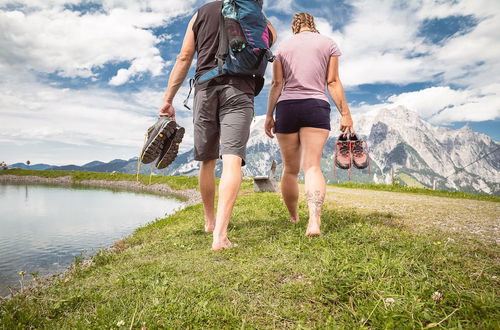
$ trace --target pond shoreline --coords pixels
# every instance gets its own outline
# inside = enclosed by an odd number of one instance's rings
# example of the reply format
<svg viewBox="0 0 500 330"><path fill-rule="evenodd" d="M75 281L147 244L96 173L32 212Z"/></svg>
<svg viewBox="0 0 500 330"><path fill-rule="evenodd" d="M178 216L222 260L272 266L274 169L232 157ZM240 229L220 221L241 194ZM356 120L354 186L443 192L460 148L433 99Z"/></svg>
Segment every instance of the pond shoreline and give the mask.
<svg viewBox="0 0 500 330"><path fill-rule="evenodd" d="M187 206L195 205L201 202L201 195L196 189L175 190L166 184L156 184L146 185L136 181L122 181L100 180L93 180L73 181L72 176L66 176L53 178L49 178L34 176L21 176L8 174L8 175L0 175L0 183L31 184L44 184L69 187L74 186L83 186L108 189L120 189L137 192L146 192L164 196L173 196L185 200Z"/></svg>
<svg viewBox="0 0 500 330"><path fill-rule="evenodd" d="M36 176L27 176L9 175L0 175L0 184L19 184L42 185L60 186L70 188L75 186L108 189L118 189L133 192L143 192L157 195L174 197L182 200L185 204L184 208L201 203L201 195L196 189L190 189L176 190L165 184L156 184L146 185L136 181L87 180L84 180L75 182L71 176L65 176L52 178L48 178ZM86 268L93 264L92 256L82 260L77 266L73 263L67 267L64 271L49 276L45 278L38 278L25 284L23 289L5 296L0 296L0 306L3 300L13 299L13 295L22 294L29 294L30 290L44 289L42 288L49 285L54 278L63 278L68 275L77 268ZM111 247L102 250L113 250L118 247L123 239L119 239Z"/></svg>

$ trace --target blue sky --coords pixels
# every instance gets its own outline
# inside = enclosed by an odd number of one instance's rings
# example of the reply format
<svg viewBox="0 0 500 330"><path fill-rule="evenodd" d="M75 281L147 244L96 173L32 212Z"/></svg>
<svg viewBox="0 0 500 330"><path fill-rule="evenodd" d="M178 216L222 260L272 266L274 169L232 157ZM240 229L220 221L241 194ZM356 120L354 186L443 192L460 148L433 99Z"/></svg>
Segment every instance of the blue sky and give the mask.
<svg viewBox="0 0 500 330"><path fill-rule="evenodd" d="M170 70L175 60L189 19L205 1L187 0L90 1L68 0L0 0L0 140L0 159L11 163L30 159L33 163L80 164L97 159L107 161L116 158L131 158L140 151L145 129L154 122ZM265 12L280 33L278 43L291 35L290 22L292 13L305 11L315 15L319 31L334 39L343 53L340 64L341 76L352 112L358 113L404 105L432 123L457 128L467 125L500 141L500 3L494 0L463 1L396 1L376 0L332 1L315 0L304 1L278 0L266 2ZM187 86L183 86L175 102L179 120L188 133L183 146L186 151L192 143L191 113L182 107L182 102L187 93ZM264 114L268 89L268 84L256 101L256 115Z"/></svg>

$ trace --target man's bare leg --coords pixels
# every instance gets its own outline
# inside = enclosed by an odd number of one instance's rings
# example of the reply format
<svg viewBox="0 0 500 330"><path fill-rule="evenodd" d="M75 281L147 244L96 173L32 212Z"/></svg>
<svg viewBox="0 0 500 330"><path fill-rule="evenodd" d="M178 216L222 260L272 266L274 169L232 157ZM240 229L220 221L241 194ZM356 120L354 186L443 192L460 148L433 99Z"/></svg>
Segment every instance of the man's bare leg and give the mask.
<svg viewBox="0 0 500 330"><path fill-rule="evenodd" d="M216 160L209 160L201 162L201 166L199 176L199 186L202 198L204 208L205 228L205 232L213 232L215 225L215 208L214 204L215 198L215 172Z"/></svg>
<svg viewBox="0 0 500 330"><path fill-rule="evenodd" d="M309 213L309 221L306 236L320 236L321 214L324 201L326 188L325 180L320 167L320 163L323 149L329 134L329 130L307 127L300 129L300 138L302 150L302 168L304 172L305 180L305 193L308 205Z"/></svg>
<svg viewBox="0 0 500 330"><path fill-rule="evenodd" d="M242 161L240 157L233 155L222 155L223 167L223 171L219 186L219 195L215 229L213 233L213 239L212 250L216 251L219 250L230 248L232 245L227 236L227 229L235 202L241 185L242 177L241 167Z"/></svg>
<svg viewBox="0 0 500 330"><path fill-rule="evenodd" d="M290 222L295 223L299 223L298 207L299 191L298 180L298 176L300 169L300 141L298 133L293 133L289 134L276 134L279 142L283 161L283 172L281 182L281 191L285 205L286 205L290 215Z"/></svg>

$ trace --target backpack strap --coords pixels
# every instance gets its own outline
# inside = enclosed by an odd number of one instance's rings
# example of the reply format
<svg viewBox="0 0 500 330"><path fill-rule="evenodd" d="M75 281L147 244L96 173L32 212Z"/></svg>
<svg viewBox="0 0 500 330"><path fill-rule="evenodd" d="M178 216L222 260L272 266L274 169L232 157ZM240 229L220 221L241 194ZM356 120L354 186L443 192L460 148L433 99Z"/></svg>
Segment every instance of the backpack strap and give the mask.
<svg viewBox="0 0 500 330"><path fill-rule="evenodd" d="M229 49L229 43L225 26L224 21L224 17L221 12L220 16L219 25L219 44L217 52L215 58L217 62L217 67L214 68L206 72L197 79L196 83L204 83L214 78L224 75L224 68L223 68Z"/></svg>
<svg viewBox="0 0 500 330"><path fill-rule="evenodd" d="M221 12L220 16L219 29L219 46L216 54L216 58L218 66L218 71L220 76L221 75L223 74L223 68L224 62L227 56L229 47L229 43L227 35L227 32L225 28L224 17Z"/></svg>
<svg viewBox="0 0 500 330"><path fill-rule="evenodd" d="M189 99L191 95L191 94L196 82L195 79L190 79L189 82L189 92L184 102L184 107L188 109L188 110L192 110L191 109L188 104Z"/></svg>

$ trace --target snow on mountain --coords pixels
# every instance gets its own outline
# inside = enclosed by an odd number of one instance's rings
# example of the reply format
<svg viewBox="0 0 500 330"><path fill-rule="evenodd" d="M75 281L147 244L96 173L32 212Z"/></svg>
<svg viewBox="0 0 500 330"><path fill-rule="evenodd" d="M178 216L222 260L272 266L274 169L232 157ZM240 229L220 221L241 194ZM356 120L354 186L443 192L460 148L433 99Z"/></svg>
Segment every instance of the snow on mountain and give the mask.
<svg viewBox="0 0 500 330"><path fill-rule="evenodd" d="M359 116L354 117L355 123L364 130L363 135L368 138L368 142L372 149L370 154L383 174L392 168L405 172L427 186L432 186L434 179L441 187L450 189L479 191L490 193L498 192L500 180L500 152L495 152L482 160L476 161L486 154L497 149L499 145L486 135L474 132L466 127L459 130L454 130L444 127L434 126L419 117L413 112L401 106L391 109L384 109L379 111L377 115L357 120ZM457 171L466 166L465 170ZM366 134L369 127L370 133Z"/></svg>
<svg viewBox="0 0 500 330"><path fill-rule="evenodd" d="M500 144L492 140L489 136L471 131L468 127L457 130L433 125L422 119L415 113L400 106L392 109L383 109L363 114L354 114L353 119L358 136L366 139L369 145L372 162L370 175L365 171L354 170L352 180L360 182L391 182L393 170L396 177L404 181L409 178L429 187L435 186L439 189L456 190L494 194L500 194L500 149L479 161L482 156L499 148ZM266 137L264 130L265 115L255 118L251 128L251 133L247 149L247 166L243 167L244 176L267 175L273 159L282 163L277 140ZM334 144L337 136L340 118L337 114L332 121L332 131L323 155L322 167L328 182L340 182L348 180L345 171L339 171L336 179L333 173L333 158ZM198 162L193 159L191 151L180 156L163 174L196 174L199 168ZM220 163L216 173L221 173Z"/></svg>

